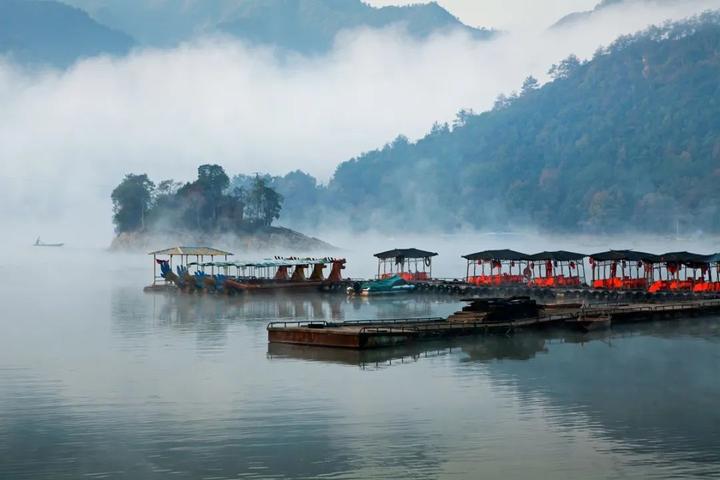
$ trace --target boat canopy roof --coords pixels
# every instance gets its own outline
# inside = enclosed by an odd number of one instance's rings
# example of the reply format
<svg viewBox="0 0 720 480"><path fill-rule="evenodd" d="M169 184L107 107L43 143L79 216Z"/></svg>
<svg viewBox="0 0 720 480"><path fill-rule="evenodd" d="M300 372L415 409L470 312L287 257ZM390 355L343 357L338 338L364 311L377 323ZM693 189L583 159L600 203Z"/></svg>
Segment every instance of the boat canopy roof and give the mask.
<svg viewBox="0 0 720 480"><path fill-rule="evenodd" d="M290 258L281 258L277 258L251 261L220 262L192 262L188 264L189 266L216 267L222 268L229 267L241 268L254 267L264 268L265 267L288 267L301 265L303 266L318 265L322 265L335 262L345 262L345 259L331 258L298 258L294 257Z"/></svg>
<svg viewBox="0 0 720 480"><path fill-rule="evenodd" d="M714 255L703 255L687 252L672 252L670 253L666 253L659 256L659 261L664 262L692 263L708 263Z"/></svg>
<svg viewBox="0 0 720 480"><path fill-rule="evenodd" d="M406 249L395 249L375 254L374 256L380 259L389 259L401 257L411 259L421 259L433 257L439 255L435 252L431 252L418 249L414 248L408 248Z"/></svg>
<svg viewBox="0 0 720 480"><path fill-rule="evenodd" d="M593 254L589 256L592 260L600 262L607 261L641 261L656 262L660 259L658 256L653 254L630 250L611 250L609 251Z"/></svg>
<svg viewBox="0 0 720 480"><path fill-rule="evenodd" d="M555 261L579 261L584 259L587 255L580 253L565 251L545 251L529 256L529 260L538 261L548 260Z"/></svg>
<svg viewBox="0 0 720 480"><path fill-rule="evenodd" d="M191 262L186 265L190 266L211 267L228 267L235 266L235 262Z"/></svg>
<svg viewBox="0 0 720 480"><path fill-rule="evenodd" d="M199 246L190 247L182 246L179 246L151 252L148 255L181 255L204 256L229 256L234 254L232 253L209 247Z"/></svg>
<svg viewBox="0 0 720 480"><path fill-rule="evenodd" d="M506 249L502 250L489 250L466 255L462 257L470 261L487 260L494 260L499 261L503 260L516 261L529 260L530 256L526 254L512 250Z"/></svg>

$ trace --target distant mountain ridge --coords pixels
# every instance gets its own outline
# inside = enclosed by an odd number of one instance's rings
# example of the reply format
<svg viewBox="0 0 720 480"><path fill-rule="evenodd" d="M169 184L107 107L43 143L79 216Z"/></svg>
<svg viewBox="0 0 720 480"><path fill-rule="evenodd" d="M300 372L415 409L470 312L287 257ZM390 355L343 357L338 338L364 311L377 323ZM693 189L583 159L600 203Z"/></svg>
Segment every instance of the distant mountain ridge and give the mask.
<svg viewBox="0 0 720 480"><path fill-rule="evenodd" d="M637 4L658 5L667 5L678 4L686 0L603 0L591 10L571 13L563 17L550 27L553 29L574 25L590 19L595 15L612 7L623 5Z"/></svg>
<svg viewBox="0 0 720 480"><path fill-rule="evenodd" d="M44 64L65 68L79 59L101 54L124 55L134 46L172 47L202 35L222 33L255 44L266 44L305 54L323 53L331 48L337 34L343 30L366 27L381 28L397 25L403 27L412 36L419 38L451 30L460 30L480 39L491 38L495 31L467 26L436 3L376 8L357 0L158 0L150 2L143 0L66 0L62 2L47 0L0 0L0 53L19 63Z"/></svg>
<svg viewBox="0 0 720 480"><path fill-rule="evenodd" d="M477 38L490 38L495 34L492 30L468 27L436 3L376 8L357 0L213 0L61 0L0 0L0 52L19 62L42 63L64 67L78 59L99 54L124 55L134 46L168 48L204 35L222 33L253 44L270 45L305 54L323 53L331 49L336 35L343 30L366 27L379 28L398 25L404 27L410 35L419 38L451 30L461 30Z"/></svg>
<svg viewBox="0 0 720 480"><path fill-rule="evenodd" d="M432 34L455 29L461 30L477 38L484 39L490 38L495 33L491 30L474 28L465 25L454 16L435 2L405 6L388 6L379 8L373 7L358 0L347 0L343 3L336 0L254 0L242 3L234 14L234 19L220 24L218 28L239 38L259 43L273 43L287 49L308 53L322 52L330 49L335 37L340 31L359 27L382 28L394 25L402 25L410 35L420 38L424 38Z"/></svg>
<svg viewBox="0 0 720 480"><path fill-rule="evenodd" d="M134 45L134 40L124 33L104 26L94 20L83 10L52 1L0 0L0 55L5 55L14 61L25 64L48 64L59 67L66 67L78 59L102 54L117 55L127 54Z"/></svg>

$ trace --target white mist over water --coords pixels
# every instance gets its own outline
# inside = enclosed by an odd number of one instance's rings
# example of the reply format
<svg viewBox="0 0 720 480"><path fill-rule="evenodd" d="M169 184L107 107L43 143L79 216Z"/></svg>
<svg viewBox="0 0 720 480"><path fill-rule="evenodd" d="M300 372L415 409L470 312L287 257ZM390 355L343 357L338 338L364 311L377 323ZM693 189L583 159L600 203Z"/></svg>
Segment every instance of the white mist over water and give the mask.
<svg viewBox="0 0 720 480"><path fill-rule="evenodd" d="M423 41L413 40L398 28L344 32L339 35L334 49L326 56L281 58L270 48L251 48L228 38L207 38L170 50L138 50L125 59L96 58L82 61L66 71L28 71L8 63L0 63L0 159L4 168L0 180L0 214L6 227L19 237L33 239L39 234L49 241L69 241L76 244L107 245L112 235L110 193L125 173L147 173L156 181L171 178L185 182L194 178L198 164L221 163L230 174L261 171L278 174L299 168L327 180L338 163L388 142L400 133L415 139L426 133L434 122L451 122L459 109L488 110L497 95L517 89L528 73L545 80L548 67L573 52L587 59L598 46L608 44L620 34L630 33L669 18L680 18L720 2L707 0L660 7L641 4L621 9L616 7L574 27L551 31L531 29L509 32L490 42L476 41L460 33L439 34Z"/></svg>

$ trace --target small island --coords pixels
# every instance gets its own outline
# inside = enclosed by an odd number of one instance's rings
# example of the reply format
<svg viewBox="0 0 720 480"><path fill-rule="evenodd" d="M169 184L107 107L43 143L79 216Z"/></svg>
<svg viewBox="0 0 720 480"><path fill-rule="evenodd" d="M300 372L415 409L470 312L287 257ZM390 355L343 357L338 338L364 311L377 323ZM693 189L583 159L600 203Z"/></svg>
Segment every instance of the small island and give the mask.
<svg viewBox="0 0 720 480"><path fill-rule="evenodd" d="M272 225L274 221L280 218L284 200L282 195L269 186L267 179L257 174L253 177L237 176L232 181L221 165L205 164L198 167L197 180L185 183L169 180L163 180L156 184L145 174L128 174L112 192L113 214L116 236L111 245L112 250L144 250L169 243L200 244L210 244L239 247L245 250L290 249L303 252L326 251L335 248L325 242L290 229Z"/></svg>

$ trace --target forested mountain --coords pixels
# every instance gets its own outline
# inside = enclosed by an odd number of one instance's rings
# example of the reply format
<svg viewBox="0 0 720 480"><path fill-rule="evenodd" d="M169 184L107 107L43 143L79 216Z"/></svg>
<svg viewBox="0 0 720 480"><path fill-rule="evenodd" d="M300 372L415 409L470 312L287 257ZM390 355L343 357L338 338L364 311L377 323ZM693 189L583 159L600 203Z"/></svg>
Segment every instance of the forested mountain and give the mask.
<svg viewBox="0 0 720 480"><path fill-rule="evenodd" d="M584 64L572 56L553 68L554 80L540 88L530 79L519 96L500 97L494 110L478 115L461 113L455 126L438 125L425 137L414 144L401 137L386 146L341 164L326 189L319 189L320 198L313 211L324 213L328 207L360 228L373 225L400 229L451 228L467 225L477 228L519 227L527 225L570 231L611 231L630 228L657 231L674 231L678 221L682 228L720 231L720 14L714 13L620 39Z"/></svg>
<svg viewBox="0 0 720 480"><path fill-rule="evenodd" d="M88 57L100 54L125 55L133 45L133 40L126 34L108 28L98 23L82 10L52 1L0 0L0 55L5 55L18 62L28 64L49 64L61 67L67 66L79 58Z"/></svg>
<svg viewBox="0 0 720 480"><path fill-rule="evenodd" d="M128 32L144 44L154 46L171 46L201 34L222 32L250 42L275 45L304 53L322 52L330 48L335 37L342 30L366 26L377 28L403 23L410 34L421 37L450 28L458 28L483 38L491 36L492 31L467 27L436 3L412 5L404 7L373 8L359 0L168 0L149 2L142 0L64 0L69 3L85 9L101 22Z"/></svg>
<svg viewBox="0 0 720 480"><path fill-rule="evenodd" d="M563 17L554 24L551 28L557 28L577 25L583 22L591 19L596 15L605 11L612 7L631 6L641 4L649 8L661 6L666 6L679 5L685 3L694 3L698 4L698 13L702 8L702 0L602 0L592 10L575 12L569 14Z"/></svg>

